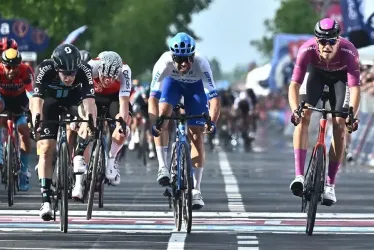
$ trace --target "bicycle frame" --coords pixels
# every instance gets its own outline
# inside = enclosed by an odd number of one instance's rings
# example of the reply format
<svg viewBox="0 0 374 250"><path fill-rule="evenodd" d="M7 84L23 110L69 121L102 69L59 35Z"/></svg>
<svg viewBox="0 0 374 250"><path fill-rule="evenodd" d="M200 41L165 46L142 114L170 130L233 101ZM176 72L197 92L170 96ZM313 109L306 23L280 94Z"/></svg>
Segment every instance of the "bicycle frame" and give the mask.
<svg viewBox="0 0 374 250"><path fill-rule="evenodd" d="M322 111L322 116L319 122L319 130L316 144L314 148L314 149L318 147L318 146L322 146L324 150L324 154L326 157L326 148L325 139L327 124L328 120L327 119L327 112ZM323 99L322 102L323 102L322 107L324 110L326 105L327 100ZM316 152L313 152L313 156L315 153Z"/></svg>
<svg viewBox="0 0 374 250"><path fill-rule="evenodd" d="M190 146L189 148L186 132L186 126L184 122L185 121L179 121L178 124L176 132L177 133L176 140L176 145L177 159L181 159L180 158L180 150L183 144L184 145L185 145L188 152L186 153L189 155ZM177 190L180 191L184 186L182 182L182 176L180 164L179 160L177 162L177 177L178 175L177 184ZM187 167L192 169L191 173L193 174L192 162L191 161L190 157L186 157L187 163Z"/></svg>

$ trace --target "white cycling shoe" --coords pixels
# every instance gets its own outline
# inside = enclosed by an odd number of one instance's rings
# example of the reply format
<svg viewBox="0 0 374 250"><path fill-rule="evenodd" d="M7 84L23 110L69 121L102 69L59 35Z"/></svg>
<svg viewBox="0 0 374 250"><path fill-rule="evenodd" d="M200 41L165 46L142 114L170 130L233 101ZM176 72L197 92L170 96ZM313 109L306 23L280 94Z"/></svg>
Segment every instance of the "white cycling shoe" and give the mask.
<svg viewBox="0 0 374 250"><path fill-rule="evenodd" d="M41 204L40 213L40 217L45 221L49 221L53 219L52 216L52 208L51 203L47 202L45 202Z"/></svg>
<svg viewBox="0 0 374 250"><path fill-rule="evenodd" d="M334 185L330 185L326 184L324 189L322 205L330 206L337 202L336 196L335 193Z"/></svg>
<svg viewBox="0 0 374 250"><path fill-rule="evenodd" d="M302 175L297 175L294 180L291 182L290 187L291 190L294 195L300 197L302 196L304 185L304 176Z"/></svg>
<svg viewBox="0 0 374 250"><path fill-rule="evenodd" d="M195 210L199 210L204 207L205 203L204 202L200 191L195 189L193 189L192 192L192 209Z"/></svg>

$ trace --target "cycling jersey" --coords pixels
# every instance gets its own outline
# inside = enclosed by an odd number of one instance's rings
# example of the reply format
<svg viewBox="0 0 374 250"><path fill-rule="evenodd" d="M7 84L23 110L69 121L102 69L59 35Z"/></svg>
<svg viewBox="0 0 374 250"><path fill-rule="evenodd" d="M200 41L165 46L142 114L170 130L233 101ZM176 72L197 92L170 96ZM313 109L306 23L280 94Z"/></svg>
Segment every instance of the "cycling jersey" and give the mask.
<svg viewBox="0 0 374 250"><path fill-rule="evenodd" d="M209 99L213 98L218 96L215 83L213 79L212 72L208 60L199 53L197 51L195 54L194 61L190 70L184 75L180 74L174 64L172 57L172 53L170 51L166 51L160 58L155 65L153 69L153 73L151 85L151 96L155 96L156 98L160 98L161 94L162 86L162 82L165 77L171 77L172 79L182 83L193 84L202 81L203 83L204 89Z"/></svg>
<svg viewBox="0 0 374 250"><path fill-rule="evenodd" d="M340 71L345 70L347 74L347 83L349 87L355 86L359 86L360 84L359 58L357 50L353 44L344 38L340 37L339 42L336 46L338 46L338 50L337 53L331 62L327 63L326 61L321 59L319 55L318 45L315 38L311 38L301 46L298 52L295 66L293 72L292 81L301 84L303 83L305 75L306 74L308 65L311 65L315 67L324 71L331 72Z"/></svg>
<svg viewBox="0 0 374 250"><path fill-rule="evenodd" d="M33 97L37 97L42 98L51 97L59 99L60 98L68 98L73 92L78 93L81 99L94 98L95 93L91 68L87 64L83 63L80 64L74 81L71 86L67 86L61 82L59 75L54 66L53 59L43 60L43 62L37 66L34 87Z"/></svg>
<svg viewBox="0 0 374 250"><path fill-rule="evenodd" d="M26 64L22 63L19 66L18 70L19 70L17 75L14 79L10 80L6 78L4 65L0 64L0 92L1 96L10 97L18 96L24 93L26 91L25 90L30 92L32 89L33 75L29 68Z"/></svg>
<svg viewBox="0 0 374 250"><path fill-rule="evenodd" d="M129 66L127 64L123 63L122 70L122 74L119 74L119 76L109 87L103 88L100 82L98 69L100 64L100 58L96 58L96 59L91 60L88 62L92 69L94 81L95 89L96 93L97 93L101 95L111 95L117 93L119 94L119 97L124 96L130 96L131 86L131 70Z"/></svg>

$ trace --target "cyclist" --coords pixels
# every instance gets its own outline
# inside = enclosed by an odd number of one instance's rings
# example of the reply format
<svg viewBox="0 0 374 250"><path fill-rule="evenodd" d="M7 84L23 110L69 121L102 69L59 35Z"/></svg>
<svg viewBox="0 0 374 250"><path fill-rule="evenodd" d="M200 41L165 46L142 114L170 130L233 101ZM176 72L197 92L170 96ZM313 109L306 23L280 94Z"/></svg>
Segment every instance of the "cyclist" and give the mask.
<svg viewBox="0 0 374 250"><path fill-rule="evenodd" d="M96 125L96 108L94 96L95 91L94 87L91 66L81 62L81 57L78 49L73 44L61 44L54 49L51 59L45 60L37 66L34 86L32 112L32 121L35 126L35 118L37 114L41 114L41 119L50 120L59 120L58 106L66 107L72 115L78 116L77 106L82 107L87 115L81 119L88 119L88 114L92 114L94 121ZM40 215L42 219L46 221L51 220L52 216L50 193L52 178L52 162L56 146L56 142L58 130L58 124L42 123L38 129L39 135L38 145L40 150L38 168L38 174L41 188L42 198L42 204L40 210ZM83 123L80 127L79 134L83 137L90 133L88 123Z"/></svg>
<svg viewBox="0 0 374 250"><path fill-rule="evenodd" d="M22 62L22 58L20 54L16 49L11 48L6 50L2 54L0 69L0 112L7 110L17 114L22 114L26 108L28 110L29 103L29 99L25 91L31 92L32 88L33 74L29 71L29 67ZM31 149L30 138L30 132L27 123L27 118L23 115L16 120L20 136L21 150L20 158L21 162L20 189L22 191L28 191L29 178L31 174L28 167L28 160ZM3 147L2 139L0 143L2 149ZM2 160L2 154L0 157Z"/></svg>
<svg viewBox="0 0 374 250"><path fill-rule="evenodd" d="M329 101L332 108L338 111L348 111L348 106L353 106L355 117L357 117L360 100L360 83L359 60L357 50L351 42L344 38L340 37L340 28L337 22L330 18L326 18L317 22L314 31L315 37L304 43L299 49L291 83L289 87L289 93L288 97L291 110L296 110L300 101L303 100L309 105L315 106L319 100L326 84L329 88ZM299 117L296 112L292 113L291 120L295 125L299 124L295 129L293 139L295 159L295 178L289 186L295 196L300 196L303 190L304 176L304 168L308 144L308 128L311 116L311 111L304 111L303 116ZM335 178L341 161L344 148L345 128L345 123L349 122L347 116L333 115L333 139L329 154L328 175L323 197L327 204L331 204L336 202L335 188ZM358 126L358 119L353 126L353 131L357 130Z"/></svg>
<svg viewBox="0 0 374 250"><path fill-rule="evenodd" d="M89 64L93 70L94 85L96 93L95 97L97 106L106 106L109 110L108 114L110 118L117 118L122 117L127 124L130 124L131 118L129 114L131 111L131 107L129 103L129 97L131 89L131 70L129 66L123 62L119 54L112 51L104 51L99 54L97 58L90 61ZM112 141L106 166L106 178L110 181L111 185L118 185L120 182L120 173L117 165L116 156L121 149L128 135L127 130L120 134L120 125L118 122L116 126L109 126L112 137ZM89 141L78 136L78 141L74 159L73 158L74 170L76 177L76 184L72 193L73 198L79 200L83 198L82 174L84 174L87 168L85 159L83 155L87 148Z"/></svg>
<svg viewBox="0 0 374 250"><path fill-rule="evenodd" d="M92 59L89 52L85 50L80 50L81 60L86 63L87 63Z"/></svg>
<svg viewBox="0 0 374 250"><path fill-rule="evenodd" d="M208 97L210 102L209 112L213 123L217 122L220 111L219 99L208 60L197 52L195 41L191 36L185 33L177 33L169 42L169 47L170 51L165 52L156 63L153 69L153 74L151 86L151 95L149 99L149 111L152 124L154 124L159 115L171 115L174 106L178 103L182 96L184 97L185 111L187 115L199 114L208 111ZM195 188L193 190L193 209L201 209L204 205L200 187L202 176L205 156L203 131L205 125L205 132L211 133L215 131L215 126L212 126L211 130L207 132L207 127L203 119L188 120L189 132L192 147L191 152L191 158L193 159ZM168 122L164 122L162 130L163 132L161 136L155 138L156 150L159 163L159 168L157 180L160 185L169 185L170 175L167 167L168 159ZM161 132L152 128L155 133Z"/></svg>

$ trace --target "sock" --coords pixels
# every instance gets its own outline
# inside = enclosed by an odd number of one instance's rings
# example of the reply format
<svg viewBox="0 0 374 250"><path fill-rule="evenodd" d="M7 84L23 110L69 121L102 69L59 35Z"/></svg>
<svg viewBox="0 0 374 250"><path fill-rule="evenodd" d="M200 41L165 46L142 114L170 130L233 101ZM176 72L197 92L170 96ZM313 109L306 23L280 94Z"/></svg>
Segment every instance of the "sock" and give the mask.
<svg viewBox="0 0 374 250"><path fill-rule="evenodd" d="M194 180L195 188L193 188L200 191L201 190L200 187L201 182L202 178L203 171L203 167L199 167L199 168L194 167L193 170L194 168Z"/></svg>
<svg viewBox="0 0 374 250"><path fill-rule="evenodd" d="M159 166L159 171L162 167L163 168L167 166L166 160L167 162L167 155L168 147L164 146L156 146L156 150Z"/></svg>
<svg viewBox="0 0 374 250"><path fill-rule="evenodd" d="M341 163L337 162L330 161L328 167L328 173L327 184L329 185L333 185L335 184L335 180L337 173L339 169L340 164Z"/></svg>
<svg viewBox="0 0 374 250"><path fill-rule="evenodd" d="M28 168L28 164L29 154L22 150L21 149L20 159L22 164L21 166L21 170L22 172L27 173Z"/></svg>
<svg viewBox="0 0 374 250"><path fill-rule="evenodd" d="M43 203L46 202L51 202L50 195L50 189L52 181L52 179L44 178L40 178L42 179L39 179L41 190Z"/></svg>
<svg viewBox="0 0 374 250"><path fill-rule="evenodd" d="M305 160L306 158L307 150L305 149L294 149L295 161L295 174L296 176L300 175L304 175Z"/></svg>
<svg viewBox="0 0 374 250"><path fill-rule="evenodd" d="M75 152L75 156L83 156L85 150L89 143L89 140L87 139L81 138L83 137L78 136L76 149Z"/></svg>
<svg viewBox="0 0 374 250"><path fill-rule="evenodd" d="M112 140L110 152L109 157L111 158L116 157L118 153L121 149L123 145L123 144L120 145L116 143Z"/></svg>

